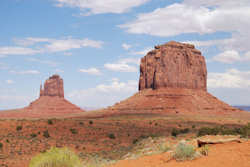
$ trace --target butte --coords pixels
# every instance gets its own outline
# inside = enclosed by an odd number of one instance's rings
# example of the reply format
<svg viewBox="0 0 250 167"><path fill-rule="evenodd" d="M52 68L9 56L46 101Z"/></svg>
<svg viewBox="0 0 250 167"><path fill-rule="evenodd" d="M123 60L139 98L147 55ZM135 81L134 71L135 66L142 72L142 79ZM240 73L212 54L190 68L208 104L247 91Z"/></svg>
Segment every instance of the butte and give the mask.
<svg viewBox="0 0 250 167"><path fill-rule="evenodd" d="M44 86L40 85L40 95L38 99L30 103L30 105L24 108L20 109L4 111L3 110L0 114L0 118L39 118L60 117L67 117L75 114L82 113L85 111L70 102L64 98L64 88L63 79L61 79L59 75L54 75L50 77L45 81Z"/></svg>
<svg viewBox="0 0 250 167"><path fill-rule="evenodd" d="M202 55L200 51L195 48L194 45L181 43L173 41L171 41L165 44L157 46L145 56L141 60L140 67L139 92L127 99L105 109L106 115L113 114L146 114L151 113L166 114L170 114L213 115L246 113L246 112L232 107L229 105L221 101L209 93L207 91L207 71L205 59Z"/></svg>

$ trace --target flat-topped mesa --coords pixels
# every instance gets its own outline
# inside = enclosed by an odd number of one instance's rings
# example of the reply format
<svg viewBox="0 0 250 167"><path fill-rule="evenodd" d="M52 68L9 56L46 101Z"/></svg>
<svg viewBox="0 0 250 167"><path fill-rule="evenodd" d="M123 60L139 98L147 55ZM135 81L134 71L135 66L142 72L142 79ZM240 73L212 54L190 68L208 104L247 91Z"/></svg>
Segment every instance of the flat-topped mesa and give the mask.
<svg viewBox="0 0 250 167"><path fill-rule="evenodd" d="M194 45L181 43L173 41L171 41L165 44L157 46L145 56L141 60L140 69L139 90L141 90L149 88L153 89L166 88L181 88L194 89L207 90L207 72L205 59L199 50L195 49Z"/></svg>
<svg viewBox="0 0 250 167"><path fill-rule="evenodd" d="M44 88L43 90L42 86L41 84L40 91L40 97L43 96L55 96L64 98L64 94L63 79L61 79L59 75L54 75L50 77L48 77L50 78L46 80L44 84Z"/></svg>

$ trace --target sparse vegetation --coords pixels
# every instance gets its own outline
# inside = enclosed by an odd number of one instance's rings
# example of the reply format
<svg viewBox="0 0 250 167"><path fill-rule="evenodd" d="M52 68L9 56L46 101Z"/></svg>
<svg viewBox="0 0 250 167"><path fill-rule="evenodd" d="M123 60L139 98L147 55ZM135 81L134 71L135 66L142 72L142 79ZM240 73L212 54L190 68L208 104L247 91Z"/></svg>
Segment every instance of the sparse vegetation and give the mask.
<svg viewBox="0 0 250 167"><path fill-rule="evenodd" d="M179 131L175 128L173 128L171 134L172 136L177 137L179 133Z"/></svg>
<svg viewBox="0 0 250 167"><path fill-rule="evenodd" d="M50 118L48 121L49 126L50 125L54 124L53 123L53 122Z"/></svg>
<svg viewBox="0 0 250 167"><path fill-rule="evenodd" d="M111 139L115 139L116 138L114 134L112 133L107 136Z"/></svg>
<svg viewBox="0 0 250 167"><path fill-rule="evenodd" d="M17 132L18 131L21 131L22 129L22 125L21 127L20 125L16 127Z"/></svg>
<svg viewBox="0 0 250 167"><path fill-rule="evenodd" d="M182 142L178 144L175 151L174 158L178 161L191 160L195 158L195 152L196 154L194 147L191 145L189 145L185 143Z"/></svg>
<svg viewBox="0 0 250 167"><path fill-rule="evenodd" d="M29 136L31 136L33 138L37 137L37 134L33 133Z"/></svg>
<svg viewBox="0 0 250 167"><path fill-rule="evenodd" d="M190 132L189 128L181 129L177 130L179 129L173 128L171 132L171 135L175 137L176 137L180 134L185 134Z"/></svg>
<svg viewBox="0 0 250 167"><path fill-rule="evenodd" d="M43 135L45 138L49 138L50 136L49 132L47 131L49 130L47 130L43 132Z"/></svg>
<svg viewBox="0 0 250 167"><path fill-rule="evenodd" d="M208 156L209 149L208 145L204 145L201 149L200 152L202 155L207 156Z"/></svg>
<svg viewBox="0 0 250 167"><path fill-rule="evenodd" d="M77 134L78 133L77 129L70 129L71 133L73 134Z"/></svg>
<svg viewBox="0 0 250 167"><path fill-rule="evenodd" d="M29 167L81 167L83 166L81 162L79 157L73 152L67 148L56 148L52 147L51 149L32 158L30 162Z"/></svg>
<svg viewBox="0 0 250 167"><path fill-rule="evenodd" d="M219 135L217 134L226 135L241 135L241 137L245 137L246 138L250 136L250 123L248 123L248 124L240 128L228 128L223 126L221 127L216 127L212 128L206 127L200 128L198 131L197 136L212 135Z"/></svg>

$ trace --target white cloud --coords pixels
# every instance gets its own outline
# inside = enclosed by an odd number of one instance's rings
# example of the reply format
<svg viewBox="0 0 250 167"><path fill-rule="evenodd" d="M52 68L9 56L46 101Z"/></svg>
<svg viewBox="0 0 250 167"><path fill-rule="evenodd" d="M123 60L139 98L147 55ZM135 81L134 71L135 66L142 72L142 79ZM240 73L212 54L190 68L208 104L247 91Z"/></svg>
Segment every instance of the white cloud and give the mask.
<svg viewBox="0 0 250 167"><path fill-rule="evenodd" d="M137 72L138 70L138 66L140 62L140 59L130 58L125 58L127 59L122 59L115 63L108 63L104 64L104 67L109 70L113 71L122 72Z"/></svg>
<svg viewBox="0 0 250 167"><path fill-rule="evenodd" d="M124 43L123 42L122 47L123 49L128 50L132 47L131 45Z"/></svg>
<svg viewBox="0 0 250 167"><path fill-rule="evenodd" d="M29 58L26 60L33 62L37 62L42 64L46 64L50 66L54 67L58 65L58 62L56 62L48 60L42 60L35 58Z"/></svg>
<svg viewBox="0 0 250 167"><path fill-rule="evenodd" d="M249 51L250 51L249 47L250 29L250 0L226 0L228 1L220 0L222 1L214 0L199 0L201 1L193 0L184 0L183 2L179 3L172 4L163 8L158 8L151 12L139 14L135 20L119 26L124 29L129 33L140 34L146 34L156 36L166 37L192 33L203 34L211 34L217 32L226 32L231 34L230 38L219 39L206 41L188 41L198 45L207 47L212 46L216 46L222 52L233 50L240 52L244 52L240 54L244 54Z"/></svg>
<svg viewBox="0 0 250 167"><path fill-rule="evenodd" d="M36 70L31 70L19 71L11 70L10 73L17 74L25 75L26 74L30 74L35 75L40 74L40 72Z"/></svg>
<svg viewBox="0 0 250 167"><path fill-rule="evenodd" d="M0 47L0 55L31 55L39 53L41 53L41 50L37 50L29 48L19 47Z"/></svg>
<svg viewBox="0 0 250 167"><path fill-rule="evenodd" d="M70 52L69 52L62 53L66 56L70 56L74 55Z"/></svg>
<svg viewBox="0 0 250 167"><path fill-rule="evenodd" d="M216 61L226 63L231 64L237 61L241 61L241 58L238 52L234 50L228 50L230 51L226 51L217 55L218 56L213 57L213 60Z"/></svg>
<svg viewBox="0 0 250 167"><path fill-rule="evenodd" d="M79 72L86 73L93 75L101 75L102 74L99 69L95 68L90 68L88 69L80 69Z"/></svg>
<svg viewBox="0 0 250 167"><path fill-rule="evenodd" d="M12 80L6 80L6 83L9 84L13 84L15 82Z"/></svg>
<svg viewBox="0 0 250 167"><path fill-rule="evenodd" d="M96 87L83 90L76 90L66 94L67 98L71 100L74 103L82 107L96 107L94 108L101 107L105 107L109 105L113 105L115 103L125 99L126 98L134 94L138 89L138 85L137 81L131 80L132 81L122 82L118 80L120 79L115 78L113 79L112 79L110 83L97 85Z"/></svg>
<svg viewBox="0 0 250 167"><path fill-rule="evenodd" d="M58 69L56 69L55 72L58 73L64 73L64 70Z"/></svg>
<svg viewBox="0 0 250 167"><path fill-rule="evenodd" d="M130 33L143 34L148 34L158 36L172 36L187 33L194 33L205 34L220 31L232 32L234 31L238 32L240 31L249 32L249 28L250 24L248 20L250 19L250 8L249 4L245 6L238 6L227 8L219 6L211 8L204 6L196 6L188 4L182 3L176 3L163 8L158 8L152 12L138 15L136 20L126 24L119 26L125 29Z"/></svg>
<svg viewBox="0 0 250 167"><path fill-rule="evenodd" d="M144 49L144 50L132 52L133 55L142 55L144 56L150 51L154 49L152 47L148 47Z"/></svg>
<svg viewBox="0 0 250 167"><path fill-rule="evenodd" d="M249 62L250 60L250 52L248 52L241 56L238 51L232 50L227 50L217 55L212 58L213 61L216 61L228 64L232 64L236 62Z"/></svg>
<svg viewBox="0 0 250 167"><path fill-rule="evenodd" d="M12 109L21 108L26 106L31 102L34 97L18 95L14 94L2 94L1 92L0 97L0 110L7 109Z"/></svg>
<svg viewBox="0 0 250 167"><path fill-rule="evenodd" d="M58 7L62 7L67 6L65 7L80 8L82 11L82 15L86 15L85 16L93 14L113 13L118 14L128 12L130 9L141 5L144 4L150 0L132 0L134 1L128 0L83 0L54 0L57 2L56 5Z"/></svg>
<svg viewBox="0 0 250 167"><path fill-rule="evenodd" d="M103 44L104 43L100 41L96 41L87 39L73 39L69 38L71 39L61 40L51 40L49 44L45 45L45 49L49 51L50 52L57 52L68 51L72 49L77 49L85 47L101 48Z"/></svg>
<svg viewBox="0 0 250 167"><path fill-rule="evenodd" d="M236 69L230 69L223 73L208 73L208 87L211 88L240 88L249 89L250 87L250 71L240 71Z"/></svg>
<svg viewBox="0 0 250 167"><path fill-rule="evenodd" d="M27 37L29 38L19 39L14 39L15 44L20 45L18 46L6 46L0 47L0 55L4 56L7 55L32 55L42 53L44 53L67 52L63 54L66 55L70 55L70 53L65 51L69 51L73 49L78 49L86 47L98 48L102 48L103 44L103 42L101 41L91 40L87 38L83 39L76 39L69 37L68 37L61 39L45 38L41 38Z"/></svg>

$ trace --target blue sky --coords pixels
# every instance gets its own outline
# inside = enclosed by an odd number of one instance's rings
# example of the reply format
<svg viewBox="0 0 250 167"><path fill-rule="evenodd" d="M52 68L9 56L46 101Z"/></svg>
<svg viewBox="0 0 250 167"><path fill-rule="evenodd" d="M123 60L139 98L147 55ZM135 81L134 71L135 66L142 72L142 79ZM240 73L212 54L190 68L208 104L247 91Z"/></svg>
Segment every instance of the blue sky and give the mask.
<svg viewBox="0 0 250 167"><path fill-rule="evenodd" d="M202 0L198 1L192 0L136 0L130 1L124 0L15 0L0 0L0 18L1 22L0 33L0 110L23 107L38 97L39 85L52 74L57 73L64 79L64 86L66 98L79 106L94 108L109 106L132 95L137 92L139 73L139 59L156 45L173 40L192 43L201 50L207 61L208 75L208 91L231 105L250 105L250 50L249 46L250 32L250 0L209 0Z"/></svg>

